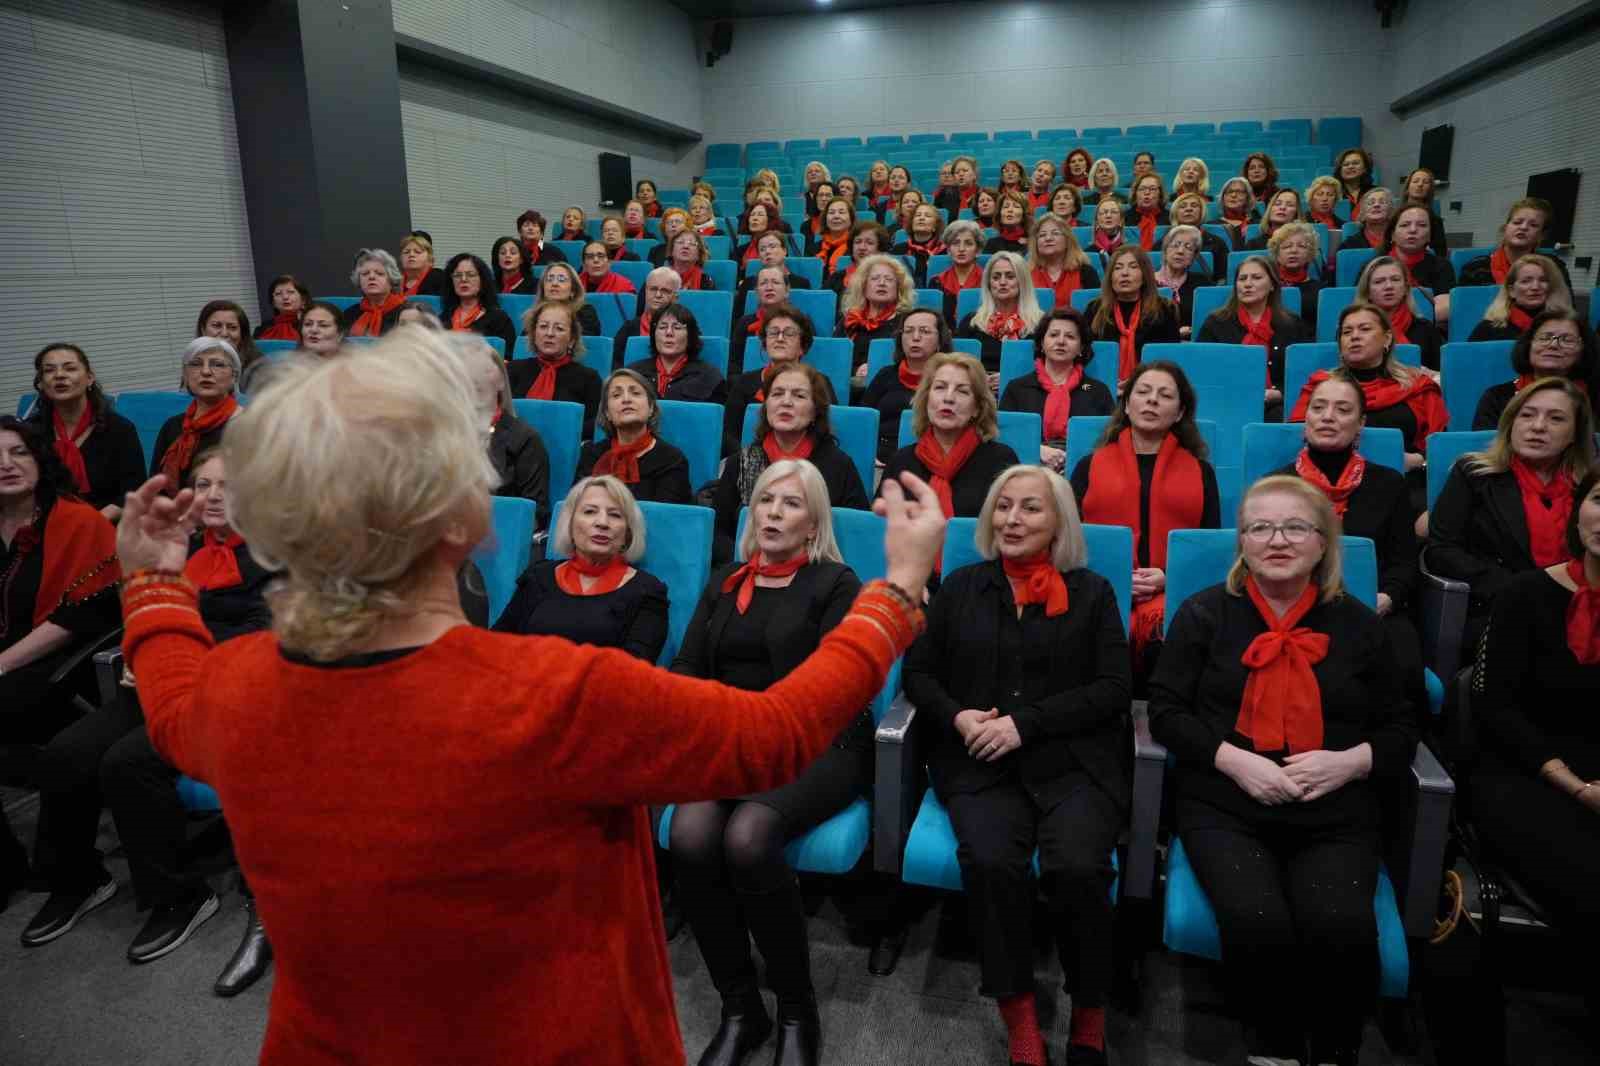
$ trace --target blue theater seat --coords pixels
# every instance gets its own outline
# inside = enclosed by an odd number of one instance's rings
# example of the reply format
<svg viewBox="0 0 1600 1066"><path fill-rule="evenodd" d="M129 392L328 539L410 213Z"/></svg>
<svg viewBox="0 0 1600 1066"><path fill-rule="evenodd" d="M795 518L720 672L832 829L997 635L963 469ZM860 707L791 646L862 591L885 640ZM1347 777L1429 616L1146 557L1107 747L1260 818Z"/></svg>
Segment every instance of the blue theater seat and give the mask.
<svg viewBox="0 0 1600 1066"><path fill-rule="evenodd" d="M832 411L849 403L853 348L852 342L848 338L817 337L803 360L814 366L828 379L834 394ZM745 340L741 364L746 372L765 367L768 361L761 338L749 335Z"/></svg>
<svg viewBox="0 0 1600 1066"><path fill-rule="evenodd" d="M733 287L731 283L723 290L700 290L680 291L676 300L694 315L700 326L702 336L726 338L733 320Z"/></svg>
<svg viewBox="0 0 1600 1066"><path fill-rule="evenodd" d="M582 436L584 408L582 404L565 401L526 399L513 399L514 412L537 431L546 449L550 466L549 487L552 514L572 487Z"/></svg>
<svg viewBox="0 0 1600 1066"><path fill-rule="evenodd" d="M716 478L721 458L721 438L724 410L721 404L688 401L664 400L658 402L660 414L658 436L683 451L688 463L690 488L697 489ZM609 437L597 422L595 438L598 442Z"/></svg>
<svg viewBox="0 0 1600 1066"><path fill-rule="evenodd" d="M529 565L536 526L536 508L533 502L524 498L494 496L492 500L492 519L490 532L474 550L471 557L483 576L489 601L489 618L491 627L498 620L514 593L517 580ZM560 507L561 497L552 500L552 508Z"/></svg>
<svg viewBox="0 0 1600 1066"><path fill-rule="evenodd" d="M872 494L874 483L878 425L878 413L875 409L838 405L830 408L830 420L835 438L839 446L851 459L856 466L868 495ZM752 403L746 408L741 433L741 446L748 446L753 440L759 407Z"/></svg>
<svg viewBox="0 0 1600 1066"><path fill-rule="evenodd" d="M153 465L156 439L163 424L172 417L183 414L193 399L186 391L125 391L116 395L116 412L133 423L144 451L145 466L148 471Z"/></svg>
<svg viewBox="0 0 1600 1066"><path fill-rule="evenodd" d="M1246 424L1243 431L1242 484L1249 486L1261 478L1295 461L1304 444L1305 425L1298 423L1257 423ZM1399 429L1368 426L1361 431L1357 450L1366 460L1404 473L1404 439Z"/></svg>
<svg viewBox="0 0 1600 1066"><path fill-rule="evenodd" d="M1009 383L1019 377L1034 374L1034 348L1032 340L1010 340L1001 343L1000 386L1002 392ZM1117 343L1109 341L1094 341L1093 347L1094 354L1085 368L1087 377L1100 382L1108 389L1113 399L1117 396L1116 370L1117 366Z"/></svg>
<svg viewBox="0 0 1600 1066"><path fill-rule="evenodd" d="M1470 431L1479 401L1487 388L1512 380L1517 376L1510 362L1510 354L1516 342L1509 340L1471 342L1448 342L1441 347L1441 383L1449 419L1449 428L1454 431Z"/></svg>
<svg viewBox="0 0 1600 1066"><path fill-rule="evenodd" d="M1452 342L1466 342L1472 331L1482 320L1486 312L1500 290L1500 286L1458 286L1449 291L1450 307L1448 329L1448 339Z"/></svg>

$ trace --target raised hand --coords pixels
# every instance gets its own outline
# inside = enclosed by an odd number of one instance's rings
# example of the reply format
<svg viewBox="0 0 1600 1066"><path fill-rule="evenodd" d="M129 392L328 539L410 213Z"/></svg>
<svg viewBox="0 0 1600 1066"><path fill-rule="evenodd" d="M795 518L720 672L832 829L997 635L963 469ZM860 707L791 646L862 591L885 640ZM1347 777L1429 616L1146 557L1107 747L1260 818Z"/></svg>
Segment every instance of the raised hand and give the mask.
<svg viewBox="0 0 1600 1066"><path fill-rule="evenodd" d="M923 480L910 473L902 473L898 478L885 478L878 497L872 510L887 520L885 536L886 577L917 601L921 600L926 581L942 555L946 522L937 496Z"/></svg>
<svg viewBox="0 0 1600 1066"><path fill-rule="evenodd" d="M186 489L171 498L161 495L168 481L165 475L157 474L138 489L126 495L122 517L117 527L117 553L125 573L142 569L155 569L178 572L182 570L188 558L189 513L194 501L194 491Z"/></svg>

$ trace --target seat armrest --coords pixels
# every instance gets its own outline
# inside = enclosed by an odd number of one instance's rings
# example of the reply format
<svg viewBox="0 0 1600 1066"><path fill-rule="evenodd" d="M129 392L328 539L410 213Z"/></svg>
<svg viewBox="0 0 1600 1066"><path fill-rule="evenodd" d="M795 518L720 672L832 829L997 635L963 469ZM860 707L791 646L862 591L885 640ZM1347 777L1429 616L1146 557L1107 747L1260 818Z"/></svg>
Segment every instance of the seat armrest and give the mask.
<svg viewBox="0 0 1600 1066"><path fill-rule="evenodd" d="M113 629L85 641L70 653L51 674L46 682L48 686L57 685L108 646L119 642L122 634L122 628L118 626Z"/></svg>
<svg viewBox="0 0 1600 1066"><path fill-rule="evenodd" d="M1156 848L1162 805L1164 778L1168 754L1164 746L1154 741L1150 733L1147 702L1135 700L1131 709L1133 728L1134 768L1132 806L1127 868L1123 880L1125 894L1131 898L1152 899L1155 878Z"/></svg>
<svg viewBox="0 0 1600 1066"><path fill-rule="evenodd" d="M1439 678L1452 677L1461 664L1462 650L1461 644L1470 606L1471 589L1468 583L1438 575L1428 566L1428 554L1425 547L1419 555L1420 586L1418 592L1418 618L1424 661Z"/></svg>
<svg viewBox="0 0 1600 1066"><path fill-rule="evenodd" d="M881 873L899 875L907 836L920 802L921 767L913 730L916 708L902 691L893 702L875 731L874 814L874 869Z"/></svg>
<svg viewBox="0 0 1600 1066"><path fill-rule="evenodd" d="M1414 784L1413 815L1400 898L1403 924L1408 937L1427 937L1433 934L1443 873L1444 858L1449 839L1450 817L1456 789L1455 783L1427 744L1418 742L1411 765Z"/></svg>
<svg viewBox="0 0 1600 1066"><path fill-rule="evenodd" d="M94 657L95 672L102 706L107 706L116 699L123 669L123 653L120 647L97 653Z"/></svg>

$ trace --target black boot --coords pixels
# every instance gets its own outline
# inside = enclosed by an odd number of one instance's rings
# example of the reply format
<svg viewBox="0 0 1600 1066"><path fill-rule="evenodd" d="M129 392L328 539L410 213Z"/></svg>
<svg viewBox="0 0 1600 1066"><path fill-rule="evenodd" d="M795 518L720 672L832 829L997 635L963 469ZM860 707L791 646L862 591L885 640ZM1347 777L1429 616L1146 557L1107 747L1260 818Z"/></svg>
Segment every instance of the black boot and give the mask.
<svg viewBox="0 0 1600 1066"><path fill-rule="evenodd" d="M755 995L742 1003L724 1003L721 1022L718 1030L698 1061L699 1066L741 1066L751 1053L764 1044L772 1030L772 1022L759 996Z"/></svg>
<svg viewBox="0 0 1600 1066"><path fill-rule="evenodd" d="M224 997L232 997L247 989L266 973L272 959L272 949L259 916L253 895L245 898L246 926L241 942L213 986L215 994Z"/></svg>
<svg viewBox="0 0 1600 1066"><path fill-rule="evenodd" d="M780 1004L778 1012L778 1031L773 1066L816 1066L820 1063L821 1033L820 1018L815 1004L793 1006Z"/></svg>

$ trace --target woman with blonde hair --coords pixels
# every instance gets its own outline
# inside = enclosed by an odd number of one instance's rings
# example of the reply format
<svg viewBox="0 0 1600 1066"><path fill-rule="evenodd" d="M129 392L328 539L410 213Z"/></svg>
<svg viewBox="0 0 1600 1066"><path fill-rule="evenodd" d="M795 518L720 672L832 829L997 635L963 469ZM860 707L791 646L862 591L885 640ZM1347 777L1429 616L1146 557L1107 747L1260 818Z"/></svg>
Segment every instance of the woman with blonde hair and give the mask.
<svg viewBox="0 0 1600 1066"><path fill-rule="evenodd" d="M810 767L859 716L920 627L922 587L940 551L944 524L928 487L908 478L915 505L893 484L882 492L888 580L865 588L811 655L765 692L673 676L618 651L489 632L464 624L456 573L490 528L489 466L470 380L438 335L409 329L333 361L291 361L252 402L226 441L232 527L283 575L270 595L274 631L242 637L213 650L184 569L191 491L167 500L158 477L130 496L116 545L124 569L124 648L154 746L173 765L218 790L239 859L272 937L279 972L261 1062L496 1063L520 1059L536 1044L549 1059L681 1065L683 1058L653 876L648 806L777 790ZM540 899L539 922L505 921L531 898ZM470 855L474 876L441 867L440 856ZM357 920L371 914L407 914L403 925ZM450 1010L396 1009L397 1004L442 1004ZM383 981L363 980L381 958Z"/></svg>
<svg viewBox="0 0 1600 1066"><path fill-rule="evenodd" d="M1213 275L1225 270L1231 249L1229 243L1205 226L1209 202L1198 193L1184 193L1173 199L1169 211L1169 222L1171 226L1187 225L1199 229L1201 242L1198 251L1211 253L1212 258L1209 273Z"/></svg>
<svg viewBox="0 0 1600 1066"><path fill-rule="evenodd" d="M1512 203L1500 228L1500 240L1492 254L1475 258L1464 264L1460 274L1460 285L1503 285L1513 264L1521 257L1536 251L1554 212L1549 201L1536 197L1525 197ZM1559 259L1553 259L1570 290L1572 286L1565 263Z"/></svg>
<svg viewBox="0 0 1600 1066"><path fill-rule="evenodd" d="M516 398L577 402L583 405L585 413L584 439L591 437L601 398L601 383L597 371L577 361L586 348L576 314L570 304L552 301L541 301L523 315L523 337L533 354L531 358L510 360L506 365L511 393Z"/></svg>
<svg viewBox="0 0 1600 1066"><path fill-rule="evenodd" d="M1031 282L1034 288L1052 289L1056 307L1070 307L1072 294L1079 289L1099 287L1100 279L1088 256L1077 242L1072 221L1067 217L1051 212L1038 218L1034 223L1028 244L1028 263Z"/></svg>
<svg viewBox="0 0 1600 1066"><path fill-rule="evenodd" d="M1337 238L1342 229L1342 224L1334 213L1334 208L1340 198L1342 187L1337 179L1329 175L1322 175L1315 178L1305 190L1304 195L1306 221L1326 226L1331 238Z"/></svg>
<svg viewBox="0 0 1600 1066"><path fill-rule="evenodd" d="M697 193L689 198L687 206L691 227L703 237L717 235L720 231L719 224L713 212L712 199L704 194Z"/></svg>
<svg viewBox="0 0 1600 1066"><path fill-rule="evenodd" d="M852 367L856 376L864 378L869 346L872 340L895 336L898 318L915 305L916 294L915 283L902 261L891 255L874 255L857 264L841 299L839 324L841 333L852 341Z"/></svg>
<svg viewBox="0 0 1600 1066"><path fill-rule="evenodd" d="M1179 314L1176 305L1160 295L1149 256L1136 245L1126 245L1110 253L1100 293L1085 309L1094 340L1116 341L1119 347L1117 381L1126 381L1141 357L1145 344L1152 342L1177 342L1181 339Z"/></svg>
<svg viewBox="0 0 1600 1066"><path fill-rule="evenodd" d="M545 270L538 283L538 295L541 302L560 303L570 307L582 334L588 336L599 336L601 329L599 315L595 308L587 302L582 278L577 268L568 263L551 263Z"/></svg>
<svg viewBox="0 0 1600 1066"><path fill-rule="evenodd" d="M889 459L882 474L886 483L907 471L929 481L946 516L976 516L996 475L1020 461L1010 446L998 440L997 404L982 363L967 354L945 352L928 359L912 401L912 429L917 441L896 451Z"/></svg>
<svg viewBox="0 0 1600 1066"><path fill-rule="evenodd" d="M399 253L403 276L400 285L401 294L408 299L417 295L443 296L447 290L447 281L445 272L435 266L435 256L430 235L424 231L412 231L399 243Z"/></svg>
<svg viewBox="0 0 1600 1066"><path fill-rule="evenodd" d="M1315 228L1307 222L1293 221L1280 226L1266 243L1266 249L1277 271L1281 284L1286 287L1292 286L1300 292L1301 300L1300 319L1314 330L1317 320L1318 296L1328 283L1328 276L1313 276L1320 257L1320 244Z"/></svg>
<svg viewBox="0 0 1600 1066"><path fill-rule="evenodd" d="M998 392L997 381L1002 341L1029 338L1042 315L1026 264L1015 252L1003 251L994 253L984 268L979 307L961 320L954 333L958 337L976 339L980 342L981 359L989 374L991 390Z"/></svg>
<svg viewBox="0 0 1600 1066"><path fill-rule="evenodd" d="M1253 1062L1356 1063L1364 1018L1375 994L1377 930L1374 903L1380 860L1380 786L1405 782L1417 737L1414 718L1385 631L1373 611L1344 591L1341 576L1341 524L1325 494L1299 478L1274 475L1249 487L1239 507L1237 557L1225 583L1195 593L1176 609L1150 689L1150 730L1176 759L1177 834L1216 913L1229 998L1245 1012L1247 1051Z"/></svg>
<svg viewBox="0 0 1600 1066"><path fill-rule="evenodd" d="M1171 195L1174 202L1178 197L1188 194L1198 195L1205 201L1210 201L1209 169L1204 160L1197 157L1188 157L1182 161L1174 178Z"/></svg>
<svg viewBox="0 0 1600 1066"><path fill-rule="evenodd" d="M1535 318L1547 311L1572 311L1572 298L1565 279L1555 260L1541 254L1528 254L1518 259L1513 265L1495 298L1469 336L1469 341L1501 340L1517 340L1529 330Z"/></svg>
<svg viewBox="0 0 1600 1066"><path fill-rule="evenodd" d="M1121 204L1108 197L1100 200L1095 209L1091 238L1092 248L1103 256L1110 253L1123 246L1126 238L1124 210Z"/></svg>

